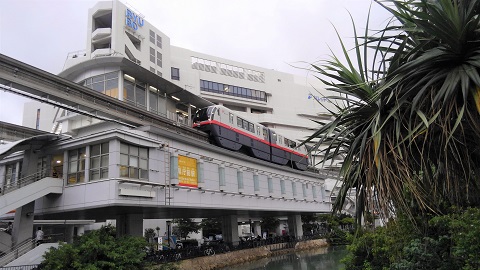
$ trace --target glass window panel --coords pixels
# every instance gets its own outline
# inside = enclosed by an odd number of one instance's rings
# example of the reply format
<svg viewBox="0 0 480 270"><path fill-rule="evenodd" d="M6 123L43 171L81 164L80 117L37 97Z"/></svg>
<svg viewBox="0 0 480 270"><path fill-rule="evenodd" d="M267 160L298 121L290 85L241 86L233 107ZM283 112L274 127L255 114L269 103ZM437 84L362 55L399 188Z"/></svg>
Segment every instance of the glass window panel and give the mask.
<svg viewBox="0 0 480 270"><path fill-rule="evenodd" d="M99 92L103 92L104 90L104 83L103 81L99 83L93 83L91 86L92 89Z"/></svg>
<svg viewBox="0 0 480 270"><path fill-rule="evenodd" d="M100 174L99 170L93 170L92 172L91 170L90 180L96 180L100 179Z"/></svg>
<svg viewBox="0 0 480 270"><path fill-rule="evenodd" d="M156 112L157 110L158 112L158 97L156 93L152 92L150 92L149 101L150 111Z"/></svg>
<svg viewBox="0 0 480 270"><path fill-rule="evenodd" d="M101 167L100 166L100 157L95 157L91 158L91 165L92 169L97 168Z"/></svg>
<svg viewBox="0 0 480 270"><path fill-rule="evenodd" d="M109 90L110 89L114 89L118 88L118 80L109 80L107 81L106 81L105 85L105 89Z"/></svg>
<svg viewBox="0 0 480 270"><path fill-rule="evenodd" d="M81 159L79 165L79 171L84 171L85 169L85 159Z"/></svg>
<svg viewBox="0 0 480 270"><path fill-rule="evenodd" d="M161 48L162 48L162 40L161 36L157 35L156 34L157 42L157 46Z"/></svg>
<svg viewBox="0 0 480 270"><path fill-rule="evenodd" d="M123 165L127 165L128 167L128 155L122 154L120 156L120 164Z"/></svg>
<svg viewBox="0 0 480 270"><path fill-rule="evenodd" d="M138 168L134 168L130 167L129 170L129 177L132 178L138 179L139 175L138 174Z"/></svg>
<svg viewBox="0 0 480 270"><path fill-rule="evenodd" d="M155 55L155 49L151 47L150 48L150 55L156 56Z"/></svg>
<svg viewBox="0 0 480 270"><path fill-rule="evenodd" d="M128 166L120 166L120 177L128 177Z"/></svg>
<svg viewBox="0 0 480 270"><path fill-rule="evenodd" d="M68 182L68 184L73 184L77 183L76 173L72 173L74 174L68 174L67 180Z"/></svg>
<svg viewBox="0 0 480 270"><path fill-rule="evenodd" d="M102 155L101 158L101 166L103 167L108 166L109 156L107 155Z"/></svg>
<svg viewBox="0 0 480 270"><path fill-rule="evenodd" d="M242 127L243 122L241 118L237 117L237 125L238 127Z"/></svg>
<svg viewBox="0 0 480 270"><path fill-rule="evenodd" d="M93 83L100 82L104 81L104 75L102 75L98 76L92 77L92 81Z"/></svg>
<svg viewBox="0 0 480 270"><path fill-rule="evenodd" d="M78 182L85 182L85 174L84 172L80 172L77 174Z"/></svg>
<svg viewBox="0 0 480 270"><path fill-rule="evenodd" d="M132 167L138 167L138 157L130 156L129 159L129 165Z"/></svg>
<svg viewBox="0 0 480 270"><path fill-rule="evenodd" d="M118 72L113 72L105 74L105 78L106 80L113 79L118 79Z"/></svg>
<svg viewBox="0 0 480 270"><path fill-rule="evenodd" d="M134 101L134 95L135 91L134 88L134 84L128 81L124 80L124 99L128 101Z"/></svg>
<svg viewBox="0 0 480 270"><path fill-rule="evenodd" d="M74 162L70 162L68 172L71 173L77 172L77 165L78 165L77 161L72 161Z"/></svg>
<svg viewBox="0 0 480 270"><path fill-rule="evenodd" d="M131 155L138 156L139 154L139 148L136 146L129 146L129 154Z"/></svg>
<svg viewBox="0 0 480 270"><path fill-rule="evenodd" d="M136 100L137 104L144 106L146 105L146 98L145 89L142 87L137 86L136 91Z"/></svg>
<svg viewBox="0 0 480 270"><path fill-rule="evenodd" d="M107 141L106 143L102 143L101 148L102 155L103 154L105 154L109 152L109 144Z"/></svg>
<svg viewBox="0 0 480 270"><path fill-rule="evenodd" d="M211 91L213 88L213 82L207 82L209 83L208 87Z"/></svg>
<svg viewBox="0 0 480 270"><path fill-rule="evenodd" d="M139 157L143 158L147 158L148 156L148 150L145 148L139 148Z"/></svg>
<svg viewBox="0 0 480 270"><path fill-rule="evenodd" d="M101 179L109 178L108 177L108 168L102 168L101 171L101 176L100 174Z"/></svg>
<svg viewBox="0 0 480 270"><path fill-rule="evenodd" d="M145 170L141 169L140 172L140 178L143 179L148 179L148 170Z"/></svg>
<svg viewBox="0 0 480 270"><path fill-rule="evenodd" d="M140 159L140 161L139 168L143 169L147 169L148 167L148 163L146 159Z"/></svg>
<svg viewBox="0 0 480 270"><path fill-rule="evenodd" d="M153 63L155 63L155 56L154 55L150 55L150 61Z"/></svg>
<svg viewBox="0 0 480 270"><path fill-rule="evenodd" d="M128 148L129 148L127 144L121 143L120 153L128 154Z"/></svg>
<svg viewBox="0 0 480 270"><path fill-rule="evenodd" d="M101 155L100 154L100 144L96 144L98 145L93 145L91 148L91 156Z"/></svg>

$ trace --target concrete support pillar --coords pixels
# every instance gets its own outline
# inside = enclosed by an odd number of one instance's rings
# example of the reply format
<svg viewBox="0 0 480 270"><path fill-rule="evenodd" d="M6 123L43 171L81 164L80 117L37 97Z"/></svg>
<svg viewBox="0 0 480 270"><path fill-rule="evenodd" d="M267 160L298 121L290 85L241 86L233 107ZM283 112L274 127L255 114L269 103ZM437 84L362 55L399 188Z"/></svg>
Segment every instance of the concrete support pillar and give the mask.
<svg viewBox="0 0 480 270"><path fill-rule="evenodd" d="M74 225L66 225L65 232L65 239L66 243L73 243L74 231Z"/></svg>
<svg viewBox="0 0 480 270"><path fill-rule="evenodd" d="M237 215L228 215L230 216L226 216L222 217L222 232L223 240L227 243L231 243L238 244L239 240L238 229L238 219Z"/></svg>
<svg viewBox="0 0 480 270"><path fill-rule="evenodd" d="M262 236L261 224L260 221L254 221L253 224L253 230L254 228L253 232L255 237L259 236L263 237Z"/></svg>
<svg viewBox="0 0 480 270"><path fill-rule="evenodd" d="M12 238L14 246L28 239L32 239L34 229L33 225L34 217L34 210L35 202L31 202L21 207L16 209L13 225L13 229Z"/></svg>
<svg viewBox="0 0 480 270"><path fill-rule="evenodd" d="M303 230L302 226L301 215L291 215L289 216L288 217L288 221L289 235L298 238L303 237Z"/></svg>
<svg viewBox="0 0 480 270"><path fill-rule="evenodd" d="M85 227L84 225L80 225L78 226L77 227L77 232L76 236L80 236L84 234L85 232Z"/></svg>
<svg viewBox="0 0 480 270"><path fill-rule="evenodd" d="M116 218L116 226L117 236L123 236L127 235L132 236L143 236L143 218L142 214L127 214L125 215L118 215Z"/></svg>

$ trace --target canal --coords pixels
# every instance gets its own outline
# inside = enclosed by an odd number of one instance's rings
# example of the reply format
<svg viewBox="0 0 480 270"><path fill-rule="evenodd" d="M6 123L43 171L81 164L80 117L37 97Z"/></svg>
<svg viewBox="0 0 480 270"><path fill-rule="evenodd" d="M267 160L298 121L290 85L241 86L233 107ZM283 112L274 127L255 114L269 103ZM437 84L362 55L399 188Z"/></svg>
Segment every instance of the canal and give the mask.
<svg viewBox="0 0 480 270"><path fill-rule="evenodd" d="M321 270L325 269L332 270L336 270L343 269L344 265L340 261L346 256L347 251L345 246L336 246L332 247L328 247L315 249L311 250L294 252L270 257L235 266L231 266L222 270L275 270L279 269L284 270Z"/></svg>

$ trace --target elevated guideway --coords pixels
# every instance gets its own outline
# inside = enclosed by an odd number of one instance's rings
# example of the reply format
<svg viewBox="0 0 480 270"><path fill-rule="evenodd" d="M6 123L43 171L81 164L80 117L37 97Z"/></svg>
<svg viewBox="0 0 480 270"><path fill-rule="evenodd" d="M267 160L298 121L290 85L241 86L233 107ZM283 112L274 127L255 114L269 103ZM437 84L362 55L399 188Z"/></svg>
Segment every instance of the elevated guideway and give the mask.
<svg viewBox="0 0 480 270"><path fill-rule="evenodd" d="M58 194L63 194L63 183L62 179L49 177L43 177L42 171L9 184L5 186L4 190L2 190L0 198L0 215L4 215L10 211L18 208L51 193Z"/></svg>

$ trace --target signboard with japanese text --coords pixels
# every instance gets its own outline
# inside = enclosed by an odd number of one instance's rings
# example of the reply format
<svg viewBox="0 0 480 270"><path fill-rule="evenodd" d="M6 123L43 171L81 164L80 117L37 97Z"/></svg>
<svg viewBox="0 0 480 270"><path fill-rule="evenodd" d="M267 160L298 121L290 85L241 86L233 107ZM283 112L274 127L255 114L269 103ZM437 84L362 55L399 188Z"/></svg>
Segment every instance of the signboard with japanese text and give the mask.
<svg viewBox="0 0 480 270"><path fill-rule="evenodd" d="M180 155L178 157L178 177L179 185L182 186L194 187L198 187L197 168L197 159L188 157Z"/></svg>

